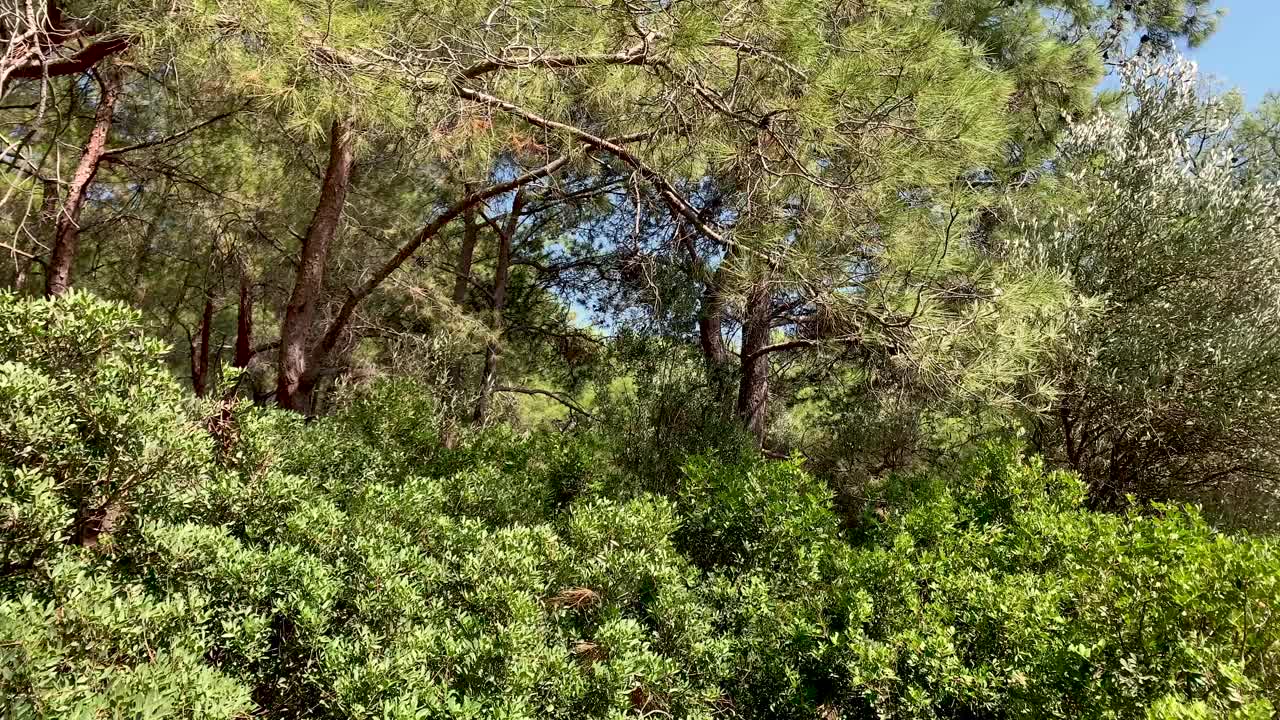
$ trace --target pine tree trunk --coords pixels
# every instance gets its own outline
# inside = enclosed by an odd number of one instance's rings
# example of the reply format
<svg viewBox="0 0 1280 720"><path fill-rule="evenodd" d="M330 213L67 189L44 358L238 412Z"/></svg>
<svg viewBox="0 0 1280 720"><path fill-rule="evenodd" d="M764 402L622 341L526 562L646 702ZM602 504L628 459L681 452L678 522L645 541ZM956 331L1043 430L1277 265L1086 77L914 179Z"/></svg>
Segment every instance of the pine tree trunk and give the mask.
<svg viewBox="0 0 1280 720"><path fill-rule="evenodd" d="M493 336L486 348L485 363L481 378L480 393L473 415L473 422L477 425L481 425L486 421L491 400L497 380L497 372L501 354L501 341L504 309L511 262L512 244L524 203L524 195L522 190L515 195L505 228L500 232L498 257L496 262L493 293L493 304L491 326Z"/></svg>
<svg viewBox="0 0 1280 720"><path fill-rule="evenodd" d="M311 356L310 339L313 327L315 308L322 290L328 255L342 216L354 161L355 136L350 123L344 120L335 120L331 127L329 159L317 206L304 239L298 271L282 324L276 401L280 407L309 415L318 370L323 358Z"/></svg>
<svg viewBox="0 0 1280 720"><path fill-rule="evenodd" d="M464 312L471 284L474 253L478 237L475 209L471 208L464 213L464 230L455 271L455 282L451 298L453 304L459 312ZM462 359L458 358L451 363L448 369L448 376L451 388L460 389L465 387L465 365ZM453 448L457 441L456 428L450 423L446 426L443 436L443 442L446 448ZM489 368L490 360L486 351L486 372ZM464 190L464 194L470 194L471 189L468 185ZM496 357L493 361L496 373Z"/></svg>
<svg viewBox="0 0 1280 720"><path fill-rule="evenodd" d="M728 399L729 390L732 386L732 369L729 362L729 355L723 339L723 323L725 307L722 287L726 271L722 265L704 286L701 296L697 321L700 348L703 354L707 377L711 392L718 404Z"/></svg>
<svg viewBox="0 0 1280 720"><path fill-rule="evenodd" d="M51 297L65 293L70 288L71 274L77 252L80 215L89 189L105 152L111 128L113 111L120 91L121 81L117 70L104 67L99 73L101 93L95 115L95 122L58 213L55 228L53 249L46 275L45 295Z"/></svg>
<svg viewBox="0 0 1280 720"><path fill-rule="evenodd" d="M452 294L452 301L455 306L461 307L466 301L471 282L473 259L478 236L474 209L470 209L464 215L464 231L455 272L455 282Z"/></svg>
<svg viewBox="0 0 1280 720"><path fill-rule="evenodd" d="M767 281L759 281L747 292L741 353L742 359L736 414L747 429L755 438L758 446L763 445L767 416L769 361L767 354L758 354L767 345L770 335L772 315L772 298Z"/></svg>
<svg viewBox="0 0 1280 720"><path fill-rule="evenodd" d="M724 345L722 332L724 305L720 290L716 281L704 287L701 297L698 319L699 344L708 368L714 370L723 366L727 359L727 352Z"/></svg>
<svg viewBox="0 0 1280 720"><path fill-rule="evenodd" d="M207 393L207 386L210 351L211 328L214 308L212 294L206 293L202 316L198 332L198 338L196 346L192 348L192 355L191 360L193 389L196 396L203 398Z"/></svg>
<svg viewBox="0 0 1280 720"><path fill-rule="evenodd" d="M240 369L247 368L253 356L252 340L253 332L253 306L252 283L248 272L242 268L240 279L237 318L237 330L233 366Z"/></svg>

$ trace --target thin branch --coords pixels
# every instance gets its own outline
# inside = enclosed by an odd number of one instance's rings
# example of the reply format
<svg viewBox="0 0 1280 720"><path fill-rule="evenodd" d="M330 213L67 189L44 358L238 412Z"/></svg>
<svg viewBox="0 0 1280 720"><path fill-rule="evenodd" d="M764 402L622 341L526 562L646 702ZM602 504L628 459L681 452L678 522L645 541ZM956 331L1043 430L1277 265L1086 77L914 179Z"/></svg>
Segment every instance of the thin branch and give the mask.
<svg viewBox="0 0 1280 720"><path fill-rule="evenodd" d="M462 78L471 79L500 70L534 68L546 69L571 68L598 65L643 65L652 60L647 53L647 44L643 42L616 53L608 53L577 55L536 55L523 58L495 58L483 61L464 69L460 74Z"/></svg>
<svg viewBox="0 0 1280 720"><path fill-rule="evenodd" d="M704 221L696 210L681 195L666 177L650 167L636 155L614 140L599 137L575 126L545 118L507 101L475 89L455 84L455 91L459 96L487 106L494 107L544 129L563 132L575 137L591 148L609 153L633 168L640 175L656 187L659 193L671 208L686 219L705 236L723 247L737 247L763 259L772 267L777 266L777 260L758 250L743 246L727 237Z"/></svg>
<svg viewBox="0 0 1280 720"><path fill-rule="evenodd" d="M245 105L232 110L216 115L189 128L165 137L118 148L107 150L103 155L104 159L130 152L166 144L182 140L198 130L235 114L245 109Z"/></svg>
<svg viewBox="0 0 1280 720"><path fill-rule="evenodd" d="M817 345L822 341L815 339L797 339L769 345L762 347L751 353L743 361L748 362L770 353L784 351L804 347Z"/></svg>
<svg viewBox="0 0 1280 720"><path fill-rule="evenodd" d="M42 182L51 182L51 179L47 178L40 174L39 170L29 159L22 157L15 157L0 155L0 164L22 173L27 176L38 180ZM20 159L26 166L17 163Z"/></svg>
<svg viewBox="0 0 1280 720"><path fill-rule="evenodd" d="M0 247L6 250L31 260L35 260L38 262L42 262L36 256L28 253L4 242L0 242Z"/></svg>
<svg viewBox="0 0 1280 720"><path fill-rule="evenodd" d="M531 388L515 386L495 386L493 391L540 396L546 396L558 402L576 412L590 419L594 419L593 415L577 404L557 392L536 388Z"/></svg>
<svg viewBox="0 0 1280 720"><path fill-rule="evenodd" d="M806 81L810 78L804 71L774 53L747 42L731 37L713 39L706 45L724 47L748 54L762 57L781 67L801 79Z"/></svg>

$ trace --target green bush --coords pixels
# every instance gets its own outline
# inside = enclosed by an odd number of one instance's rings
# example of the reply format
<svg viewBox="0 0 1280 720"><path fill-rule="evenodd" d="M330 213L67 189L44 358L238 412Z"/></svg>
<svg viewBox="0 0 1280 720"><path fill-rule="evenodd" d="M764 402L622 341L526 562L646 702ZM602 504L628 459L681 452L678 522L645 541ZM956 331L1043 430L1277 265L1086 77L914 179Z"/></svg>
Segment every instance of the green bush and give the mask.
<svg viewBox="0 0 1280 720"><path fill-rule="evenodd" d="M29 567L46 559L41 553L48 538L72 537L80 544L94 544L105 529L128 525L130 509L174 501L196 484L208 466L210 442L187 420L183 395L160 365L164 347L139 335L137 313L122 305L102 302L75 292L58 301L39 300L24 302L11 295L0 295L0 408L0 480L3 484L0 507L8 534L19 541L8 545L0 567Z"/></svg>
<svg viewBox="0 0 1280 720"><path fill-rule="evenodd" d="M8 717L91 718L233 717L251 708L248 689L205 658L217 645L205 621L213 602L191 589L176 593L153 594L142 581L148 568L119 569L117 559L140 544L139 530L148 518L181 514L194 500L211 471L211 442L189 418L184 395L161 366L164 347L139 335L136 312L77 292L58 299L23 301L12 295L0 295L0 670L0 690Z"/></svg>
<svg viewBox="0 0 1280 720"><path fill-rule="evenodd" d="M690 455L711 455L732 462L755 455L755 442L732 414L734 384L725 372L708 374L703 358L688 346L623 332L613 344L609 362L600 366L605 375L598 380L591 403L597 440L604 448L610 470L616 475L614 492L625 494L640 492L671 494L682 478L682 468Z"/></svg>
<svg viewBox="0 0 1280 720"><path fill-rule="evenodd" d="M562 718L642 716L776 718L1264 718L1280 703L1279 548L1269 540L1217 533L1188 508L1163 507L1148 515L1106 515L1084 510L1082 484L1000 445L979 451L958 471L895 478L870 490L860 520L843 529L828 489L793 462L689 460L675 485L661 496L619 489L604 440L486 430L449 449L439 442L434 407L406 386L381 386L330 417L306 424L285 413L238 406L212 424L199 416L220 409L190 404L159 369L159 348L138 337L128 311L78 294L51 302L0 297L0 449L4 476L0 629L0 708L11 717ZM120 520L89 543L75 533L76 519L110 496Z"/></svg>

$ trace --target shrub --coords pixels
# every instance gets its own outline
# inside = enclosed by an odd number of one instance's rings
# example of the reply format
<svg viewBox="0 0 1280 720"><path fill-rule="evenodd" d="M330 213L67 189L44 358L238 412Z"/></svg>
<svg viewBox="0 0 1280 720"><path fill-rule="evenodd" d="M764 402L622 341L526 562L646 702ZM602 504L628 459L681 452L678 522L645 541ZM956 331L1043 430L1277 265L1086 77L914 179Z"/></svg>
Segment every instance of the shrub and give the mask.
<svg viewBox="0 0 1280 720"><path fill-rule="evenodd" d="M640 491L671 494L680 481L683 465L691 455L708 455L730 462L755 455L755 442L732 413L731 386L721 372L709 378L703 360L685 346L645 339L623 332L607 365L608 375L600 380L592 402L595 435L607 453L607 462L617 476L615 493L632 493Z"/></svg>
<svg viewBox="0 0 1280 720"><path fill-rule="evenodd" d="M95 717L108 712L114 717L234 717L251 708L247 689L205 658L217 643L204 622L211 600L194 592L154 595L140 581L137 573L116 572L112 556L135 548L144 518L178 513L191 502L210 469L210 442L188 418L183 395L161 366L164 347L139 335L135 311L76 292L54 300L21 300L10 294L0 295L0 693L8 717Z"/></svg>
<svg viewBox="0 0 1280 720"><path fill-rule="evenodd" d="M0 505L7 531L22 540L9 547L3 566L13 572L46 559L39 555L42 539L70 536L80 545L92 545L128 522L127 509L170 501L195 484L209 461L209 443L186 418L183 395L159 363L165 348L137 332L138 314L122 305L102 302L79 292L54 300L23 301L10 294L0 295L0 407L0 474L4 489Z"/></svg>
<svg viewBox="0 0 1280 720"><path fill-rule="evenodd" d="M237 406L223 417L218 454L158 365L157 348L136 336L127 311L74 294L53 302L0 298L5 398L0 415L5 524L0 611L0 707L13 717L562 718L642 716L776 718L1262 718L1279 702L1280 630L1273 608L1280 591L1280 553L1273 541L1215 532L1191 508L1161 507L1153 514L1104 515L1084 509L1082 483L1000 445L974 452L960 469L894 478L869 491L860 521L843 528L827 488L795 462L691 460L663 495L619 490L600 445L589 439L484 431L449 449L428 432L434 407L389 386L374 391L398 417L381 419L365 397L334 416L307 424L281 412ZM93 544L75 537L77 512L109 495L123 520ZM72 332L99 343L82 357L67 349Z"/></svg>

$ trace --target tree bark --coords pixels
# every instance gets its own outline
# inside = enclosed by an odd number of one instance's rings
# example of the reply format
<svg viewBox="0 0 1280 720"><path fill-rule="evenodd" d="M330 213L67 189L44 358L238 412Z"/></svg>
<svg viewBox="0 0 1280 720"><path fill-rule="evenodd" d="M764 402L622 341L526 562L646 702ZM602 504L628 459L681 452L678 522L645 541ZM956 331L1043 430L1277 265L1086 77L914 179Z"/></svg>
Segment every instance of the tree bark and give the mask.
<svg viewBox="0 0 1280 720"><path fill-rule="evenodd" d="M473 422L477 425L481 425L486 421L490 403L497 382L497 371L501 356L503 316L511 262L512 244L524 203L524 190L517 190L510 210L505 228L499 231L499 249L495 269L491 326L493 336L487 345L479 395L473 415Z"/></svg>
<svg viewBox="0 0 1280 720"><path fill-rule="evenodd" d="M691 273L694 279L702 283L697 316L697 325L699 346L703 356L711 391L718 402L726 399L728 386L728 351L723 340L724 289L729 265L732 261L734 253L731 247L714 272L699 255L693 235L682 221L677 221L676 235L686 246L689 256ZM720 206L718 199L703 209L702 214L708 214Z"/></svg>
<svg viewBox="0 0 1280 720"><path fill-rule="evenodd" d="M252 283L248 270L241 269L240 277L237 319L237 331L233 366L242 369L247 368L254 354L252 343L253 329L253 306Z"/></svg>
<svg viewBox="0 0 1280 720"><path fill-rule="evenodd" d="M724 270L718 269L712 280L704 286L701 296L698 320L699 343L709 369L714 370L722 367L727 362L727 352L723 339L723 320L724 304L720 286Z"/></svg>
<svg viewBox="0 0 1280 720"><path fill-rule="evenodd" d="M452 301L455 306L461 307L466 302L471 282L473 259L478 234L475 219L475 209L471 208L463 214L464 226L464 231L455 272L455 282L452 294ZM466 192L470 195L470 188Z"/></svg>
<svg viewBox="0 0 1280 720"><path fill-rule="evenodd" d="M13 65L7 63L0 63L0 97L7 92L7 81L14 79L35 79L78 74L88 70L100 61L111 55L121 53L130 47L129 38L114 36L95 41L85 46L70 57L54 59L46 62L35 58Z"/></svg>
<svg viewBox="0 0 1280 720"><path fill-rule="evenodd" d="M768 354L757 352L768 344L771 329L772 309L772 297L767 279L753 283L747 294L744 317L741 353L742 360L736 414L749 432L755 437L758 446L762 446L765 434L767 415L769 364Z"/></svg>
<svg viewBox="0 0 1280 720"><path fill-rule="evenodd" d="M734 381L733 370L723 336L725 305L722 285L725 279L725 269L721 266L703 287L697 319L699 343L703 356L709 390L717 405L727 410L727 403L731 400Z"/></svg>
<svg viewBox="0 0 1280 720"><path fill-rule="evenodd" d="M119 72L111 68L104 68L98 75L101 92L95 115L94 125L68 188L67 195L58 212L55 228L53 249L46 275L45 295L49 297L60 295L69 290L71 274L77 252L80 215L90 186L100 165L111 129L113 112L120 90L121 82Z"/></svg>
<svg viewBox="0 0 1280 720"><path fill-rule="evenodd" d="M313 328L315 308L322 290L329 251L341 220L354 163L355 134L351 125L347 120L335 119L331 125L329 159L316 209L303 241L300 263L282 324L276 400L280 407L304 414L309 414L318 370L324 358L313 356L310 340Z"/></svg>
<svg viewBox="0 0 1280 720"><path fill-rule="evenodd" d="M193 389L196 396L203 398L207 393L207 385L210 350L211 329L214 307L212 294L206 292L205 301L198 333L198 339L192 350L191 362Z"/></svg>
<svg viewBox="0 0 1280 720"><path fill-rule="evenodd" d="M455 282L451 298L453 304L459 312L464 312L471 284L474 253L478 236L475 214L475 207L470 207L463 213L464 230L455 271ZM456 358L450 365L447 372L451 387L460 392L465 386L466 365L463 358ZM457 441L456 429L451 422L446 426L443 436L443 442L446 448L452 449ZM473 189L467 184L464 190L464 196L470 195ZM489 358L486 352L486 370L489 366Z"/></svg>

